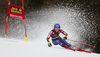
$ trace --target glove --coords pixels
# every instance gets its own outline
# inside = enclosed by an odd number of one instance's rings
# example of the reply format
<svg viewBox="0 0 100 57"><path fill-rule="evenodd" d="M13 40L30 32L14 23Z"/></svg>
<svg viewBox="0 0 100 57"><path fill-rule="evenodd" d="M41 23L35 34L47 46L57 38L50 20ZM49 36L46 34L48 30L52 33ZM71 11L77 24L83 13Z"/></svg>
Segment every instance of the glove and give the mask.
<svg viewBox="0 0 100 57"><path fill-rule="evenodd" d="M47 39L48 45L50 48L52 46L51 41L50 43L49 39Z"/></svg>
<svg viewBox="0 0 100 57"><path fill-rule="evenodd" d="M68 34L66 34L66 36L62 38L65 40L67 40Z"/></svg>
<svg viewBox="0 0 100 57"><path fill-rule="evenodd" d="M65 37L63 37L64 40L68 40L67 39L66 35Z"/></svg>
<svg viewBox="0 0 100 57"><path fill-rule="evenodd" d="M49 41L48 46L51 47L52 47L52 45Z"/></svg>

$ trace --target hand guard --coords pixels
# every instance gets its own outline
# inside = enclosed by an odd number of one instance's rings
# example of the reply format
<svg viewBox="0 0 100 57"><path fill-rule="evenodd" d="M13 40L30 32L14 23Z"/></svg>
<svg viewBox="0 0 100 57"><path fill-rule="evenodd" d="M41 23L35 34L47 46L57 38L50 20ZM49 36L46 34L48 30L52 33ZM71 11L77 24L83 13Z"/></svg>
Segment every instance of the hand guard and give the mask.
<svg viewBox="0 0 100 57"><path fill-rule="evenodd" d="M64 40L68 40L67 39L66 35L65 37L63 37Z"/></svg>
<svg viewBox="0 0 100 57"><path fill-rule="evenodd" d="M50 48L52 45L49 40L50 39L47 39L48 45Z"/></svg>
<svg viewBox="0 0 100 57"><path fill-rule="evenodd" d="M64 40L67 40L68 35L65 35L67 36L63 37Z"/></svg>
<svg viewBox="0 0 100 57"><path fill-rule="evenodd" d="M51 47L52 47L52 45L49 41L48 46Z"/></svg>

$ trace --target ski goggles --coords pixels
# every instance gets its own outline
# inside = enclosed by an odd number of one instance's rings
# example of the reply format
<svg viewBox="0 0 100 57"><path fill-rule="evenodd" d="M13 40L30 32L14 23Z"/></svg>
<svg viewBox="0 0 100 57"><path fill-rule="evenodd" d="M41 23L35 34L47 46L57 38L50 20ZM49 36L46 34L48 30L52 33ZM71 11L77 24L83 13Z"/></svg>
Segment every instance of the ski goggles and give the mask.
<svg viewBox="0 0 100 57"><path fill-rule="evenodd" d="M55 28L55 30L60 30L60 28Z"/></svg>

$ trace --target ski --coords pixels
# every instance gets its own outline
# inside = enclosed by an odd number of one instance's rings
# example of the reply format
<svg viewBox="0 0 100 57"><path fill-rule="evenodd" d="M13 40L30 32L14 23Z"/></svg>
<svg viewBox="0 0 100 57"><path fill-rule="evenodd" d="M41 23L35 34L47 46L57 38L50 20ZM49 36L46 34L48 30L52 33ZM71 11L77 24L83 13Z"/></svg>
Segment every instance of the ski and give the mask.
<svg viewBox="0 0 100 57"><path fill-rule="evenodd" d="M75 51L75 49L71 49L73 48L67 46L66 44L64 47L64 48Z"/></svg>
<svg viewBox="0 0 100 57"><path fill-rule="evenodd" d="M84 50L80 48L75 47L77 48L76 49L69 47L66 45L65 44L64 48L67 49L74 51L78 51L82 52L91 53L91 51ZM44 45L47 46L47 45L48 44Z"/></svg>
<svg viewBox="0 0 100 57"><path fill-rule="evenodd" d="M75 49L78 51L89 53L91 53L91 51L87 51L80 48Z"/></svg>
<svg viewBox="0 0 100 57"><path fill-rule="evenodd" d="M84 50L75 46L74 44L72 49L70 46L69 48L66 44L65 46L66 48L74 51L79 51L89 53L91 53L91 51Z"/></svg>
<svg viewBox="0 0 100 57"><path fill-rule="evenodd" d="M69 48L66 44L65 47L65 48L71 50L75 51L79 51L89 53L91 53L91 51L87 51L80 48L74 49L70 47Z"/></svg>

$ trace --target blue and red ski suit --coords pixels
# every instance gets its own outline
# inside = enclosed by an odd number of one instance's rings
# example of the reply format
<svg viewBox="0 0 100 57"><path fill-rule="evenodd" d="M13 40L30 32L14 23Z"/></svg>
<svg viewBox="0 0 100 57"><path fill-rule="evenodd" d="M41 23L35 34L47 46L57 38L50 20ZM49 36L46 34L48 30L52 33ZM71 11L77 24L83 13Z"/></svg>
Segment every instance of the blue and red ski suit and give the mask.
<svg viewBox="0 0 100 57"><path fill-rule="evenodd" d="M54 45L58 45L58 44L63 47L69 49L73 50L73 51L77 50L78 51L82 51L86 52L91 53L91 51L86 51L80 48L74 49L71 47L74 46L70 44L59 36L60 33L64 34L66 37L68 34L66 32L61 29L57 32L56 33L55 29L52 29L49 33L47 37L47 42L50 38L51 36L52 40L52 41Z"/></svg>
<svg viewBox="0 0 100 57"><path fill-rule="evenodd" d="M58 45L58 44L63 47L65 47L66 44L68 47L71 47L71 44L70 44L59 36L60 33L64 34L65 36L68 35L66 32L61 29L57 32L56 33L55 29L52 29L49 33L47 37L47 39L50 39L50 36L52 38L52 42L54 45Z"/></svg>

